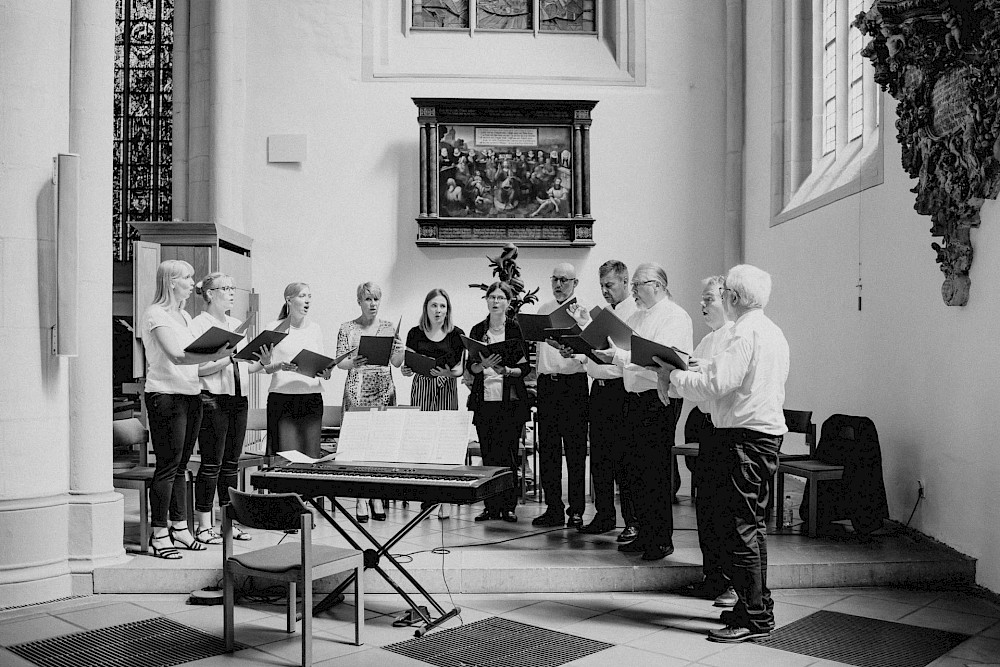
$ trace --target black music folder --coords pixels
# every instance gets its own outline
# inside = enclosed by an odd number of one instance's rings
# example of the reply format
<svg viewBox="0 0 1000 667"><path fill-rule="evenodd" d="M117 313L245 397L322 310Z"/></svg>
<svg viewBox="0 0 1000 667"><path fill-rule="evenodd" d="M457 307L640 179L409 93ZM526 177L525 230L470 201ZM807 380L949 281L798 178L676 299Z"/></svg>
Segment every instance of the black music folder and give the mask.
<svg viewBox="0 0 1000 667"><path fill-rule="evenodd" d="M673 347L664 345L633 334L631 338L631 362L640 366L656 368L660 367L651 359L654 355L682 370L687 370L686 358L688 354Z"/></svg>
<svg viewBox="0 0 1000 667"><path fill-rule="evenodd" d="M591 322L581 333L582 338L594 349L605 349L609 347L607 340L609 337L619 348L630 349L631 343L632 329L613 312L612 308L604 308L594 316Z"/></svg>
<svg viewBox="0 0 1000 667"><path fill-rule="evenodd" d="M598 364L605 365L610 364L593 353L594 348L580 335L566 335L559 339L560 343L572 349L575 353L583 354Z"/></svg>
<svg viewBox="0 0 1000 667"><path fill-rule="evenodd" d="M311 377L315 377L329 368L331 368L351 354L354 350L350 350L344 354L336 358L331 358L321 354L305 349L303 349L290 361L298 367L296 372Z"/></svg>
<svg viewBox="0 0 1000 667"><path fill-rule="evenodd" d="M194 353L209 354L215 352L224 345L234 346L245 337L242 333L234 333L219 327L213 326L185 348L186 352Z"/></svg>
<svg viewBox="0 0 1000 667"><path fill-rule="evenodd" d="M391 336L361 336L357 352L358 356L365 357L368 365L374 365L389 366L395 335Z"/></svg>
<svg viewBox="0 0 1000 667"><path fill-rule="evenodd" d="M405 365L416 373L425 376L431 376L431 369L445 365L440 360L421 354L409 349L404 352Z"/></svg>
<svg viewBox="0 0 1000 667"><path fill-rule="evenodd" d="M261 347L276 345L282 341L288 334L284 332L280 332L267 329L263 331L234 356L238 359L242 359L252 361L257 361L256 353L260 351Z"/></svg>
<svg viewBox="0 0 1000 667"><path fill-rule="evenodd" d="M517 319L525 340L539 342L544 341L549 336L546 330L561 329L567 329L579 326L568 310L571 305L576 303L576 298L572 297L562 304L559 308L548 314L517 313Z"/></svg>
<svg viewBox="0 0 1000 667"><path fill-rule="evenodd" d="M479 363L481 356L487 357L494 353L500 355L503 365L508 366L513 366L519 363L524 357L524 353L520 339L507 340L495 343L487 344L475 340L462 335L461 340L469 352L471 361Z"/></svg>

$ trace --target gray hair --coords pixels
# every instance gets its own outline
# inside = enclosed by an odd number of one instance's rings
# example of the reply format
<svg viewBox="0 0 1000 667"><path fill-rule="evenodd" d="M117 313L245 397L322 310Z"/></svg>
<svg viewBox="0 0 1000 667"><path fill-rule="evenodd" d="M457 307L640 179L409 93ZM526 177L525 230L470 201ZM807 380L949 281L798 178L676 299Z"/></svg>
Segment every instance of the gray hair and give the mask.
<svg viewBox="0 0 1000 667"><path fill-rule="evenodd" d="M772 283L771 276L763 270L751 265L744 264L735 266L728 271L725 281L725 287L737 294L739 305L746 308L764 308L769 300Z"/></svg>
<svg viewBox="0 0 1000 667"><path fill-rule="evenodd" d="M721 288L725 286L726 282L726 277L722 275L715 275L704 279L701 282L704 291L715 288Z"/></svg>
<svg viewBox="0 0 1000 667"><path fill-rule="evenodd" d="M602 278L608 275L612 275L622 279L626 282L628 282L629 274L626 264L618 260L608 260L599 267L599 278Z"/></svg>
<svg viewBox="0 0 1000 667"><path fill-rule="evenodd" d="M382 290L377 284L371 281L369 281L359 285L357 289L357 301L360 303L366 295L370 295L380 300L382 296Z"/></svg>
<svg viewBox="0 0 1000 667"><path fill-rule="evenodd" d="M668 282L667 275L664 268L660 264L653 262L646 262L637 266L633 279L641 278L644 280L655 280L661 285L668 296L672 296L668 288ZM641 280L636 280L636 282L641 282Z"/></svg>

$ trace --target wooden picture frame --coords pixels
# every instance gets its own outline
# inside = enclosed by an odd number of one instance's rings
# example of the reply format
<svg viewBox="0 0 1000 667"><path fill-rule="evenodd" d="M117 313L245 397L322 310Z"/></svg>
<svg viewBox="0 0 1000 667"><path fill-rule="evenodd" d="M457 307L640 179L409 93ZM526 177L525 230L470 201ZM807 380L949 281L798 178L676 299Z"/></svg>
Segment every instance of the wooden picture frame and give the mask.
<svg viewBox="0 0 1000 667"><path fill-rule="evenodd" d="M495 246L509 241L521 246L585 247L594 245L590 200L589 129L595 101L432 98L412 98L417 107L420 130L420 210L417 219L417 246Z"/></svg>

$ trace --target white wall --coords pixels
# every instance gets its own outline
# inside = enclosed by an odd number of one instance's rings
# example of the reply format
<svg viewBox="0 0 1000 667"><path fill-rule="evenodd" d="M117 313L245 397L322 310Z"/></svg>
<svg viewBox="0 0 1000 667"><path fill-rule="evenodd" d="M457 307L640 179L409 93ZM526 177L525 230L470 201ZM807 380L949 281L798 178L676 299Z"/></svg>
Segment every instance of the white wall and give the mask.
<svg viewBox="0 0 1000 667"><path fill-rule="evenodd" d="M394 322L402 315L404 330L416 324L424 295L431 287L444 287L452 295L457 323L466 330L486 315L480 292L467 284L492 281L485 256L500 248L430 249L415 246L418 205L418 125L411 97L549 98L597 100L591 132L592 199L597 247L590 250L522 248L519 260L528 288L541 284L543 298L551 298L548 278L555 263L572 261L582 279L578 294L586 304L603 303L597 284L597 267L609 258L621 259L631 267L646 260L665 264L676 299L698 320L699 279L722 271L725 35L724 4L686 0L650 3L646 17L647 86L643 87L563 85L527 85L432 81L376 82L362 80L363 27L360 2L297 2L293 11L287 2L261 0L247 5L244 230L254 238L254 276L266 319L276 316L285 283L300 280L312 283L315 319L323 326L328 349L332 350L339 324L358 315L354 289L361 281L374 280L384 287L382 316ZM266 136L291 133L307 134L309 156L301 166L266 163ZM340 403L344 373L336 372L327 389L326 403ZM441 52L441 58L459 58L476 44L459 35L455 49ZM409 402L409 383L395 374L401 402ZM514 61L512 71L527 71L531 63Z"/></svg>
<svg viewBox="0 0 1000 667"><path fill-rule="evenodd" d="M879 431L891 517L906 522L917 498L917 478L924 480L928 495L914 515L911 526L977 559L977 583L1000 591L1000 526L995 509L1000 503L1000 458L996 454L1000 420L996 409L1000 359L996 347L1000 303L994 290L1000 276L1000 208L992 200L983 207L981 229L972 233L975 256L969 305L960 308L944 306L939 291L943 279L930 246L930 220L913 212L913 184L900 165L900 148L895 138L894 100L884 94L885 183L770 229L770 108L768 99L754 100L752 91L770 90L770 3L751 4L747 15L747 115L745 231L746 260L771 272L775 283L768 314L784 329L793 353L786 405L798 409L813 409L817 424L834 412L871 416ZM859 264L863 288L863 311L856 308Z"/></svg>

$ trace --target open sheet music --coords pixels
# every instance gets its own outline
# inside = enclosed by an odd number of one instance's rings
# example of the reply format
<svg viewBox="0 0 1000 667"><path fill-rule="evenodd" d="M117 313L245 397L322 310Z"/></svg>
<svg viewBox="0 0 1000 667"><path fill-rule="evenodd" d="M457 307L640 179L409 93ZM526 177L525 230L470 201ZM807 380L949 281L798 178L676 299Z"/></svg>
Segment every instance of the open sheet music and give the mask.
<svg viewBox="0 0 1000 667"><path fill-rule="evenodd" d="M469 440L472 412L448 411L390 410L381 411L346 412L343 417L337 451L337 462L356 461L427 463L458 465L464 464Z"/></svg>

